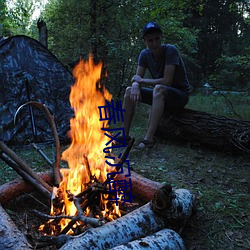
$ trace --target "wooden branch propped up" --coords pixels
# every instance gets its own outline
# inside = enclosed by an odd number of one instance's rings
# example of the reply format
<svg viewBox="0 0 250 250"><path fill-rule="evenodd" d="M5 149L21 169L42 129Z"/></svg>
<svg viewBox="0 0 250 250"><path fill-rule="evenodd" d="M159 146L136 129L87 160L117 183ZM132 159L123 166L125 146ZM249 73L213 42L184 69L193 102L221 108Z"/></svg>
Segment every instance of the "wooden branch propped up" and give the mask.
<svg viewBox="0 0 250 250"><path fill-rule="evenodd" d="M39 184L39 188L43 187L43 192L46 193L48 193L44 190L46 190L50 193L52 193L52 187L41 179L39 177L28 165L27 163L17 156L15 152L5 145L3 141L0 141L0 149L12 160L17 164L11 164L10 166L14 168L14 170L17 169L19 169L18 166L21 168L21 172L18 172L20 173L22 172L27 177L29 177L33 179ZM5 155L0 156L3 158L4 156ZM28 180L30 179L25 179ZM34 183L29 183L32 184Z"/></svg>
<svg viewBox="0 0 250 250"><path fill-rule="evenodd" d="M158 127L155 136L167 140L172 140L187 143L191 145L195 145L199 144L211 149L215 149L219 151L249 154L250 150L250 121L247 121L209 114L204 112L196 111L188 109L183 109L170 115L165 115L162 119Z"/></svg>

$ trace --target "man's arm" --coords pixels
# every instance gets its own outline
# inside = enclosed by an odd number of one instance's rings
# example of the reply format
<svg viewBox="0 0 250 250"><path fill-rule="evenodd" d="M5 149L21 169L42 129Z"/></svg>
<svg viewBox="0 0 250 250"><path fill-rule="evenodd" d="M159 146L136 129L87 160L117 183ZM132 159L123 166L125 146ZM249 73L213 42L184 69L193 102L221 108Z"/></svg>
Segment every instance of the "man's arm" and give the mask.
<svg viewBox="0 0 250 250"><path fill-rule="evenodd" d="M138 66L137 73L132 79L133 82L137 82L137 84L142 84L145 86L154 86L157 84L162 84L167 86L171 86L172 84L173 79L176 65L166 65L164 71L164 76L163 78L153 79L143 78L143 77L145 73L145 68Z"/></svg>
<svg viewBox="0 0 250 250"><path fill-rule="evenodd" d="M137 79L143 79L143 78L145 74L146 68L139 66L138 66L136 71L136 75L132 77L131 82L132 80L132 84L130 96L131 100L135 101L136 102L140 100L140 83L135 79L139 78Z"/></svg>

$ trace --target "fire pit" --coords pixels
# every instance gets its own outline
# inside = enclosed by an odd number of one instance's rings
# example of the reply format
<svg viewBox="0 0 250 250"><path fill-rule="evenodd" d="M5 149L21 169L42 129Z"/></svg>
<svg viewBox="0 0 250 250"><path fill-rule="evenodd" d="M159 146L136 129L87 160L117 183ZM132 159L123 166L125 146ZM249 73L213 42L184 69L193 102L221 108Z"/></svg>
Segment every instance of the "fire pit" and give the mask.
<svg viewBox="0 0 250 250"><path fill-rule="evenodd" d="M76 82L72 87L70 97L71 105L75 112L75 116L70 121L71 129L69 133L72 143L62 154L62 159L68 163L68 169L60 169L60 146L53 118L45 106L32 102L28 103L43 109L47 115L51 124L56 143L57 159L54 165L53 179L46 174L40 176L32 171L30 167L2 142L0 142L0 147L3 152L0 157L23 177L25 181L31 184L43 194L45 198L50 199L50 211L48 215L34 209L36 215L47 220L38 228L44 235L43 239L39 239L35 244L36 248L44 246L44 238L47 245L54 245L61 249L111 249L120 245L120 249L126 249L123 244L127 244L137 250L139 246L152 246L153 250L157 244L160 249L185 249L184 244L176 231L181 229L192 214L195 197L190 191L182 189L173 190L169 185L163 186L142 177L130 170L129 163L127 159L129 151L133 145L133 141L128 145L123 142L124 152L118 152L117 156L113 154L112 148L121 149L117 142L119 133L113 136L108 128L110 121L107 117L106 103L110 102L112 97L106 89L99 84L101 72L101 64L95 65L90 55L88 62L81 60L74 70ZM140 200L139 205L131 201L133 197ZM23 238L24 245L29 246ZM123 166L126 161L127 169ZM108 114L111 118L110 109ZM50 186L49 182L55 184Z"/></svg>

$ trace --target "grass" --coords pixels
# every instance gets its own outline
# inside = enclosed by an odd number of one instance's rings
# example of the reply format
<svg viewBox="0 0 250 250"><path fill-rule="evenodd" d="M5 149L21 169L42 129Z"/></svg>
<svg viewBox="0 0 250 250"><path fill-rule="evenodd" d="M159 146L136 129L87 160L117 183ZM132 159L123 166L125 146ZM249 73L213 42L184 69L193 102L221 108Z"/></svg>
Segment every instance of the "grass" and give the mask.
<svg viewBox="0 0 250 250"><path fill-rule="evenodd" d="M192 191L196 194L198 201L197 212L195 216L191 218L181 235L188 249L220 249L228 250L232 249L250 249L249 226L250 209L249 196L250 186L249 182L250 172L250 160L249 156L235 155L208 150L201 147L188 145L178 144L172 141L165 141L158 139L154 148L143 152L138 150L132 149L129 156L130 164L134 171L148 178L158 182L171 184L174 188L186 188ZM227 97L233 106L229 107L224 97L218 96L201 96L192 96L187 107L193 109L208 112L214 114L237 118L234 112L232 112L232 107L238 115L246 120L250 120L249 97L235 97L231 96ZM140 104L134 120L131 135L138 139L142 138L146 130L148 118L148 106ZM15 152L31 165L35 171L43 171L47 169L47 165L34 149L15 148ZM2 184L16 178L17 176L12 169L1 161L0 184ZM53 146L43 146L43 149L52 160L54 156L54 150Z"/></svg>

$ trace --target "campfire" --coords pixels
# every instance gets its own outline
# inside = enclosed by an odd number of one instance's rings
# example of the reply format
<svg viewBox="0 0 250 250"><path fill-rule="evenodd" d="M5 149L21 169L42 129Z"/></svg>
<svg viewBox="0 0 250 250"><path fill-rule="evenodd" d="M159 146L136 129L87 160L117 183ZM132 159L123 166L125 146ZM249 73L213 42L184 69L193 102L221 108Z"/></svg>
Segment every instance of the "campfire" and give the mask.
<svg viewBox="0 0 250 250"><path fill-rule="evenodd" d="M45 105L33 102L28 103L44 110L50 122L55 140L57 154L56 161L53 167L53 181L48 174L38 175L21 159L0 140L1 158L19 174L23 177L25 183L31 184L47 198L51 201L50 214L45 214L38 211L34 211L37 216L41 217L47 221L38 228L45 238L35 240L36 249L40 245L55 245L61 249L114 249L127 249L124 244L131 249L137 249L140 245L154 247L159 244L164 249L186 249L179 234L192 214L195 203L195 196L189 191L185 189L179 189L173 190L171 186L158 183L143 177L130 170L128 164L126 170L123 166L133 145L134 138L129 145L123 144L125 150L117 156L112 152L112 148L119 148L116 143L118 134L113 136L108 128L110 124L108 119L102 119L109 114L105 108L107 102L112 102L112 96L100 82L102 63L95 65L91 57L85 63L82 59L74 69L75 83L72 87L70 95L70 102L74 112L74 116L70 121L70 128L69 135L71 139L71 144L62 154L62 160L67 162L68 168L60 168L60 144L53 119ZM140 203L131 203L131 196L127 191L125 182L134 184L132 193ZM2 188L0 199L1 204L9 191ZM20 245L30 245L22 236ZM8 218L6 214L5 218L7 224ZM53 187L47 183L54 183ZM24 193L28 191L24 187ZM5 235L11 235L8 231ZM130 199L125 199L127 195ZM6 245L9 240L5 240Z"/></svg>
<svg viewBox="0 0 250 250"><path fill-rule="evenodd" d="M75 234L88 224L98 226L122 216L119 207L120 202L113 202L112 191L108 189L108 181L107 174L114 172L114 167L109 166L115 163L111 156L107 161L107 155L103 152L110 139L104 133L103 128L108 128L108 120L100 121L100 109L97 108L106 106L106 101L111 102L112 96L105 87L100 84L100 79L102 68L102 63L95 65L91 57L85 62L81 59L79 63L74 69L73 74L76 80L75 84L71 87L70 102L75 114L70 121L70 125L71 129L69 133L72 143L62 154L62 159L68 163L69 169L61 169L62 176L62 180L58 188L54 192L55 196L52 201L50 218L55 216L55 220L50 219L47 224L41 226L40 230L46 234L52 235L65 234ZM58 215L61 219L58 225ZM111 164L106 164L108 160Z"/></svg>

